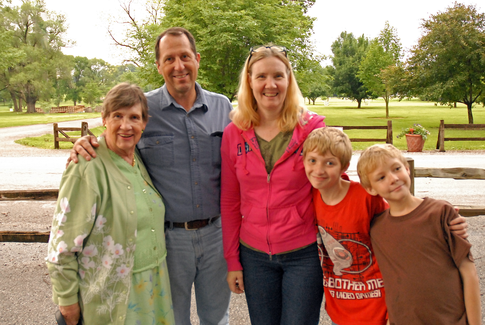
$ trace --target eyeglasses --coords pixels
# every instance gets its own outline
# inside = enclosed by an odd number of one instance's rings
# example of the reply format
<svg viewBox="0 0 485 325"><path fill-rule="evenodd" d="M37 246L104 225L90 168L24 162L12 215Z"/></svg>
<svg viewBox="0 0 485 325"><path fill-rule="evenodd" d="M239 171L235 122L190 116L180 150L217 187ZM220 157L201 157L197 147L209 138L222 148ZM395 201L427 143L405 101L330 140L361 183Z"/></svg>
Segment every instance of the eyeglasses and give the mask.
<svg viewBox="0 0 485 325"><path fill-rule="evenodd" d="M287 57L287 53L288 51L286 47L275 45L268 46L262 45L258 46L252 47L250 49L250 54L248 59L248 63L249 63L251 59L253 54L262 50L274 48L279 51L283 53L284 53L285 57Z"/></svg>

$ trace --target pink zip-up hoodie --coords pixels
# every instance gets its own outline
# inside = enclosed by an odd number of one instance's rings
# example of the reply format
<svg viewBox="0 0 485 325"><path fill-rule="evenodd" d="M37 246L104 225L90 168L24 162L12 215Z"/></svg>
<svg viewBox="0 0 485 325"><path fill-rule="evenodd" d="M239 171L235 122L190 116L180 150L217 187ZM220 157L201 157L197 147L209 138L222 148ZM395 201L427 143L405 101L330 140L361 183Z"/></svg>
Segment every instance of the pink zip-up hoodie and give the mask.
<svg viewBox="0 0 485 325"><path fill-rule="evenodd" d="M309 111L303 118L303 123L295 128L289 144L281 158L276 162L270 174L267 173L254 130L241 131L231 122L224 130L221 148L222 161L221 172L221 207L224 253L229 271L243 270L239 257L239 249L240 239L249 246L272 255L296 249L313 243L317 240L311 191L312 187L305 174L302 158L303 143L310 132L317 128L324 127L323 117Z"/></svg>

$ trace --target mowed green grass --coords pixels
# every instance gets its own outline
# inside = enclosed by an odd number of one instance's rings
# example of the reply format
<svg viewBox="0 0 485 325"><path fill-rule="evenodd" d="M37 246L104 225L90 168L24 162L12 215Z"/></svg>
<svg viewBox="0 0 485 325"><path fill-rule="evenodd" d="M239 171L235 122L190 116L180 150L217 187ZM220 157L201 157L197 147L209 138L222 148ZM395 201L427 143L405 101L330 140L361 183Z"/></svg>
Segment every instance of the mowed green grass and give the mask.
<svg viewBox="0 0 485 325"><path fill-rule="evenodd" d="M402 151L407 149L405 137L398 139L396 137L402 129L410 127L414 124L421 124L431 132L424 146L424 150L436 150L440 120L444 120L445 124L468 124L468 115L466 106L458 103L457 108L451 108L430 102L425 102L414 99L405 101L392 100L389 105L389 118L392 122L393 128L393 144ZM326 117L324 122L328 125L359 126L388 125L385 116L385 102L381 99L372 100L362 104L362 108L357 108L357 102L335 98L331 98L327 107L322 100L317 101L316 105L306 105L310 110ZM445 141L445 150L485 150L485 141ZM352 138L386 138L386 130L346 130L345 132ZM485 130L468 131L447 129L445 133L445 137L485 137ZM474 124L485 124L485 108L481 105L475 105L473 109ZM362 150L375 143L368 142L353 142L353 150Z"/></svg>
<svg viewBox="0 0 485 325"><path fill-rule="evenodd" d="M36 113L28 114L24 112L10 112L9 107L5 106L0 106L0 128L40 124L56 123L66 121L85 119L101 117L101 113L62 113L48 114Z"/></svg>
<svg viewBox="0 0 485 325"><path fill-rule="evenodd" d="M15 143L21 144L26 146L35 147L43 149L54 149L54 139L53 134L47 134L37 137L28 137L21 139L15 141ZM89 129L94 135L98 136L104 131L104 127L103 126L95 128ZM71 149L74 145L70 142L59 142L60 149ZM71 137L80 137L80 131L78 132L66 132ZM63 137L62 135L59 136Z"/></svg>
<svg viewBox="0 0 485 325"><path fill-rule="evenodd" d="M416 123L422 125L431 132L425 144L424 150L432 151L436 150L439 124L442 118L446 124L468 124L468 118L466 105L458 104L458 108L450 108L446 106L436 105L431 102L425 102L414 99L401 101L393 100L389 104L390 118L393 124L393 144L402 151L407 149L405 138L396 139L396 135L400 133L402 129L410 127ZM359 126L388 125L385 116L385 103L381 98L363 103L361 109L357 108L357 102L332 97L326 107L326 101L318 100L316 105L306 105L310 110L326 117L325 121L326 125L340 125L345 126L354 125ZM19 114L19 116L8 115L2 116L4 110L0 107L0 127L9 120L22 118L26 124L49 123L85 118L99 117L100 113L78 114ZM485 150L485 141L445 141L445 151L456 150ZM40 137L18 140L17 143L43 148L54 148L53 137L52 134ZM348 130L344 131L352 138L386 138L386 130ZM456 130L446 130L445 137L485 137L485 130L472 131ZM481 105L475 105L473 109L474 124L485 124L485 108ZM373 144L373 142L353 142L353 150L362 150ZM72 144L68 142L61 143L61 148L71 148ZM92 131L98 135L102 133L102 127L97 132ZM41 118L53 120L42 121Z"/></svg>

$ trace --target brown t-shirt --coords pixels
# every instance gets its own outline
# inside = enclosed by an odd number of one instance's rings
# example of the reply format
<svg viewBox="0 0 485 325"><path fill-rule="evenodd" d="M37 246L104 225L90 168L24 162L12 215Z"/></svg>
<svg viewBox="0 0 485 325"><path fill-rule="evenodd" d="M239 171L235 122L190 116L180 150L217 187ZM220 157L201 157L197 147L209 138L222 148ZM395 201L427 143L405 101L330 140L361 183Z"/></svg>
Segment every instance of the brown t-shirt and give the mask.
<svg viewBox="0 0 485 325"><path fill-rule="evenodd" d="M387 210L374 218L371 228L371 241L383 276L386 295L386 301L391 325L448 324L467 324L462 282L458 268L461 262L467 257L473 261L470 251L471 245L468 241L452 234L448 225L450 220L456 218L457 214L448 202L427 198L413 211L407 215L393 218Z"/></svg>

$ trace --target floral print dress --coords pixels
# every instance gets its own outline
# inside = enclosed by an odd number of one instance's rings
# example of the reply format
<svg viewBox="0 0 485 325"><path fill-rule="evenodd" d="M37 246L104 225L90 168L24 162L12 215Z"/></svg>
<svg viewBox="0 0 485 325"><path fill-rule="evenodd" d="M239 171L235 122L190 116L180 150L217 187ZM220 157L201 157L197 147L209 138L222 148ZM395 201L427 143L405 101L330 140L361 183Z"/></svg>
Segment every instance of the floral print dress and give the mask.
<svg viewBox="0 0 485 325"><path fill-rule="evenodd" d="M83 315L83 324L175 324L173 314L170 289L166 264L166 254L164 234L164 206L159 194L155 189L144 166L137 155L137 164L133 168L121 158L107 149L104 139L100 139L100 146L97 150L98 158L88 162L82 159L77 165L71 164L64 174L61 183L58 202L48 247L47 265L50 273L53 289L53 302L59 305L66 306L79 302Z"/></svg>

